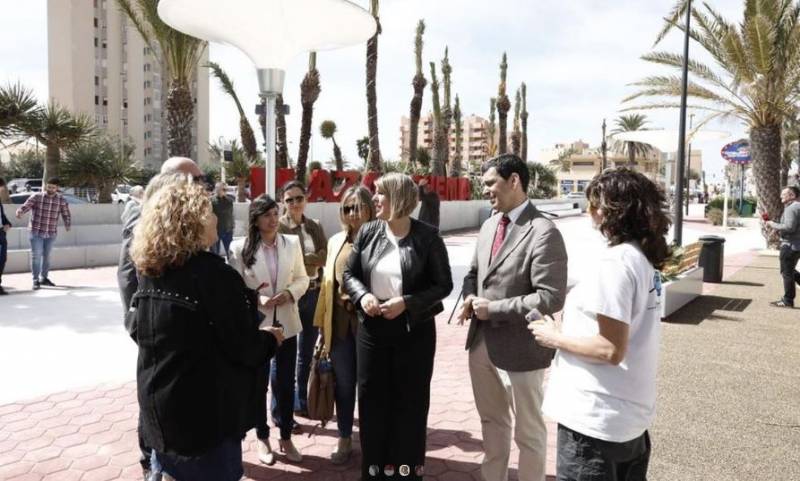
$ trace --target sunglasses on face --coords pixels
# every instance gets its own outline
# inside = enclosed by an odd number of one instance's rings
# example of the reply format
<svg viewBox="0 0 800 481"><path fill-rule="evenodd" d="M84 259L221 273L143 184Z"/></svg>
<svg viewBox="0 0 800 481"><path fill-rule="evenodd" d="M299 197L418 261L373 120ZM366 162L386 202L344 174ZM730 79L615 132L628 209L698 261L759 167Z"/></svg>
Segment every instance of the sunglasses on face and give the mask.
<svg viewBox="0 0 800 481"><path fill-rule="evenodd" d="M342 210L345 215L349 215L352 213L358 213L363 207L363 205L350 205L342 207Z"/></svg>
<svg viewBox="0 0 800 481"><path fill-rule="evenodd" d="M296 203L302 203L305 199L304 195L300 195L298 196L286 198L284 200L286 204L292 205Z"/></svg>

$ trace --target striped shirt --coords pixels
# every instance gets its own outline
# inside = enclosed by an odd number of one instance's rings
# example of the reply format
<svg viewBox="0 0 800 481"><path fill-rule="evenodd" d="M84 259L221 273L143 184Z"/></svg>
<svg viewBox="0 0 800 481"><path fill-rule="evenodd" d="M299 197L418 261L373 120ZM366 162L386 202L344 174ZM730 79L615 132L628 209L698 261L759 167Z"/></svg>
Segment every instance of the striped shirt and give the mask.
<svg viewBox="0 0 800 481"><path fill-rule="evenodd" d="M68 229L71 224L71 216L67 202L61 194L48 195L44 192L40 192L30 196L19 210L22 214L32 211L31 219L28 226L32 235L45 238L56 237L57 233L58 219L59 213L64 220L64 224Z"/></svg>

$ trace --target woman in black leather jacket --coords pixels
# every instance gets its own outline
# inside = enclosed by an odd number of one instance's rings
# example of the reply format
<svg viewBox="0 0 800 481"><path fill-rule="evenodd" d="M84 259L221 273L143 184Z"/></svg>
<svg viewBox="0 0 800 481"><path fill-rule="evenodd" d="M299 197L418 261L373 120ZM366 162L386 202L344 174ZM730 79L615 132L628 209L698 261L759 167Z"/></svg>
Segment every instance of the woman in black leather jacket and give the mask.
<svg viewBox="0 0 800 481"><path fill-rule="evenodd" d="M135 228L131 256L140 278L139 286L126 316L132 338L138 344L137 385L140 413L140 434L146 445L153 448L152 467L179 481L238 481L243 474L241 462L241 440L245 432L255 425L257 368L264 365L282 340L282 333L274 328L259 330L256 315L256 302L239 275L219 257L206 251L216 240L216 220L204 188L185 175L175 174L144 203L140 221Z"/></svg>
<svg viewBox="0 0 800 481"><path fill-rule="evenodd" d="M363 479L380 479L398 474L409 479L423 479L427 423L436 339L434 317L444 309L441 300L451 292L453 286L447 251L437 229L409 217L418 203L417 189L411 178L401 174L390 174L377 179L374 200L377 220L364 225L355 239L351 255L343 276L345 289L355 305L360 323L357 340L359 416Z"/></svg>

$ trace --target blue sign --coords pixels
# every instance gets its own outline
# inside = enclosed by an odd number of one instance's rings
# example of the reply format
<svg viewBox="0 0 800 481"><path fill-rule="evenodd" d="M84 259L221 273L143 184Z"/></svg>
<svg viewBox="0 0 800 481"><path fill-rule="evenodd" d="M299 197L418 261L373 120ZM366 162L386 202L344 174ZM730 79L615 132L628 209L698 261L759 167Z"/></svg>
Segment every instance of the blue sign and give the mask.
<svg viewBox="0 0 800 481"><path fill-rule="evenodd" d="M751 163L752 160L750 152L750 145L748 139L742 139L725 145L721 150L721 156L726 160L731 163L739 165L743 165Z"/></svg>

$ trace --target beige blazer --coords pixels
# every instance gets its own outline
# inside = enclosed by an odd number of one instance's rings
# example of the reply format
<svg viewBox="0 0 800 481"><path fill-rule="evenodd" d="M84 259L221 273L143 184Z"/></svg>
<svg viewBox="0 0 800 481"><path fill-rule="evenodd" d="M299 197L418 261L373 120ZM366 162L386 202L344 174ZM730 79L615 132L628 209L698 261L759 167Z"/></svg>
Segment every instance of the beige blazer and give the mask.
<svg viewBox="0 0 800 481"><path fill-rule="evenodd" d="M488 321L471 320L466 347L470 349L477 338L479 328L485 340L490 359L496 367L509 371L529 371L548 367L555 351L537 345L527 326L526 314L535 308L543 314L552 314L562 309L566 295L567 273L567 255L563 238L553 222L545 218L529 201L527 206L513 225L496 256L490 260L492 246L501 215L495 214L482 225L470 269L464 280L464 298L471 294L490 300Z"/></svg>
<svg viewBox="0 0 800 481"><path fill-rule="evenodd" d="M314 325L322 329L324 346L326 352L330 353L333 333L333 304L335 300L336 293L334 292L335 278L335 266L336 260L342 248L345 244L347 237L346 231L342 231L329 238L327 245L327 255L321 287L314 318Z"/></svg>
<svg viewBox="0 0 800 481"><path fill-rule="evenodd" d="M309 282L303 259L302 247L297 236L282 234L278 234L277 242L278 250L278 272L276 293L282 290L288 290L295 301L271 308L259 306L259 310L266 316L261 325L262 327L271 325L274 317L281 323L284 329L284 337L289 338L299 333L302 329L297 302L307 290ZM257 289L263 282L271 282L263 250L259 248L256 252L254 264L250 267L245 267L242 256L246 238L234 240L230 247L230 256L229 263L243 278L247 287L251 289Z"/></svg>

